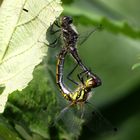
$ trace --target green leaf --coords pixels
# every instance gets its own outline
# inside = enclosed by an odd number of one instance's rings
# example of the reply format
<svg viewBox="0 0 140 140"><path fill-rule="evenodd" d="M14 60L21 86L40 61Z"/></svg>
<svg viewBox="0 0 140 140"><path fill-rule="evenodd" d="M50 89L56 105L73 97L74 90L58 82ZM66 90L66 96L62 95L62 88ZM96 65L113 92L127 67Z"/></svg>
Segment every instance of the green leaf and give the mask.
<svg viewBox="0 0 140 140"><path fill-rule="evenodd" d="M0 139L3 140L21 140L18 135L19 134L15 133L8 123L5 121L8 121L1 116L0 117Z"/></svg>
<svg viewBox="0 0 140 140"><path fill-rule="evenodd" d="M47 139L49 139L49 126L56 114L58 110L56 103L56 96L55 98L56 93L54 92L49 80L48 79L49 75L46 71L46 65L40 65L35 69L34 73L34 77L32 81L30 82L28 87L27 87L19 93L19 91L17 91L12 94L10 94L8 102L6 106L6 108L3 115L15 125L16 129L20 134L23 137L28 140L29 139L25 137L32 137L33 139L33 134L39 135ZM11 117L14 116L14 119Z"/></svg>
<svg viewBox="0 0 140 140"><path fill-rule="evenodd" d="M22 0L18 1L12 0L4 0L1 6L0 13L0 78L0 85L4 86L5 88L0 96L0 112L3 113L5 105L9 94L16 90L20 91L25 88L32 79L33 78L32 73L34 69L42 60L45 55L46 55L47 49L44 44L45 40L45 34L51 23L53 23L55 19L59 16L62 10L59 0L54 0L56 1L51 0L45 1L47 0L41 0L38 2L37 0L31 1L33 0ZM27 9L30 12L24 12L23 7ZM43 23L46 25L44 27Z"/></svg>
<svg viewBox="0 0 140 140"><path fill-rule="evenodd" d="M17 91L12 94L10 94L8 102L6 106L6 108L3 114L6 119L10 121L15 126L17 131L23 138L28 140L27 136L28 137L31 137L33 140L35 136L36 137L40 136L45 139L51 139L52 135L50 137L50 128L51 124L55 121L56 116L60 113L60 104L65 101L62 97L61 100L58 96L59 94L61 98L61 96L55 83L52 82L53 78L51 76L50 78L50 73L46 68L46 64L43 63L38 66L35 70L33 74L34 74L34 78L33 79L29 84L30 85L20 92L20 95L18 91ZM65 130L63 126L65 125L70 128L71 122L70 123L70 124L64 124L58 125L57 129L55 131L58 133L54 136L56 137L62 137L62 139L72 137L72 136L74 134L69 131ZM74 117L74 113L71 113L67 118L71 120L72 121L71 117L72 118ZM81 130L77 129L76 132L80 131ZM73 137L75 137L78 135L74 135ZM52 69L50 65L48 66ZM57 103L57 98L58 98L58 102ZM63 108L65 107L67 106L63 106ZM61 135L59 136L59 132ZM55 81L55 76L54 79ZM14 120L13 118L14 115Z"/></svg>
<svg viewBox="0 0 140 140"><path fill-rule="evenodd" d="M136 69L136 68L140 67L140 63L137 63L132 66L132 70Z"/></svg>

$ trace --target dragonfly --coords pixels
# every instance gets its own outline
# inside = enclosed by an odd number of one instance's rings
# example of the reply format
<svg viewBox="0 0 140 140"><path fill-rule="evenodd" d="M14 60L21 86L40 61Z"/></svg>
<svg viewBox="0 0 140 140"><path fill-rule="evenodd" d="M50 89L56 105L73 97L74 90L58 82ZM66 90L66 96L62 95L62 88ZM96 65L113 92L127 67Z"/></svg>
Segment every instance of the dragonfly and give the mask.
<svg viewBox="0 0 140 140"><path fill-rule="evenodd" d="M68 52L67 49L62 49L59 54L58 56L56 70L56 82L60 90L63 97L67 100L71 102L70 106L75 105L73 104L81 103L81 105L86 101L89 96L89 94L92 88L96 87L97 83L96 83L94 78L92 77L88 78L85 82L83 79L83 77L80 78L82 85L79 85L75 92L70 92L72 91L67 88L66 87L63 81L63 71L65 56L66 56Z"/></svg>
<svg viewBox="0 0 140 140"><path fill-rule="evenodd" d="M65 58L68 53L67 49L63 48L60 52L57 59L56 74L56 82L59 88L61 94L66 100L70 102L69 105L62 109L55 122L57 122L59 119L66 118L66 121L68 121L69 116L67 116L67 110L71 111L71 107L73 107L77 105L79 105L81 108L82 109L84 104L90 96L91 89L95 87L97 85L92 77L88 78L83 83L83 79L81 83L81 84L78 85L76 89L76 90L73 91L66 86L63 79L63 74L64 64ZM76 123L78 126L76 126L74 125L71 130L75 130L77 128L75 127L80 127L81 122L80 119L78 124ZM82 111L80 117L82 119L84 111ZM71 118L72 124L74 124L75 120Z"/></svg>
<svg viewBox="0 0 140 140"><path fill-rule="evenodd" d="M81 82L84 82L81 77L86 74L87 75L90 77L93 77L96 84L95 88L101 85L101 81L99 77L97 75L90 71L90 69L85 66L80 58L79 54L78 53L77 47L77 43L79 35L77 31L75 26L73 25L73 21L72 17L68 16L63 16L60 20L58 19L50 26L50 30L51 34L56 34L54 33L60 32L60 34L58 38L54 41L49 44L43 43L50 47L54 47L57 46L56 43L62 34L63 45L62 45L71 55L75 60L77 64L76 65L69 73L66 78L75 84L77 85L79 84L70 77L79 65L82 69L82 72L77 75ZM54 31L53 30L54 25L55 25L60 29L58 29ZM96 31L96 30L101 28L101 26L99 26L93 31L92 32ZM23 10L28 13L30 11L24 8ZM41 22L43 23L42 20Z"/></svg>
<svg viewBox="0 0 140 140"><path fill-rule="evenodd" d="M71 77L72 74L79 65L81 67L83 71L77 75L81 82L84 83L84 82L81 77L85 74L88 75L88 76L93 78L95 83L95 87L97 87L101 85L101 81L99 77L95 74L93 72L92 73L88 67L87 69L87 66L83 64L82 60L80 58L79 53L78 55L77 44L79 35L77 31L75 26L73 25L73 21L72 17L68 16L63 16L60 21L60 25L58 22L55 22L55 25L61 29L62 38L64 43L63 48L65 48L71 55L75 60L77 64L76 65L67 76L67 78L75 84L78 85L78 83L74 81ZM97 27L94 31L102 27L99 27L101 26ZM57 31L53 31L56 32L61 31L59 30L55 30Z"/></svg>
<svg viewBox="0 0 140 140"><path fill-rule="evenodd" d="M61 28L63 35L64 46L61 50L59 54L57 59L56 72L56 82L58 86L63 97L67 100L71 102L69 106L68 107L72 106L76 104L80 104L82 108L82 104L84 104L87 100L91 91L91 89L101 85L101 81L99 77L92 73L82 62L82 61L79 56L78 53L76 46L78 35L77 31L76 30L72 24L72 18L68 16L63 16L61 22ZM69 78L68 79L78 85L77 89L73 92L67 88L66 87L64 83L63 76L63 69L64 65L65 57L68 53L70 53L76 61L77 63L76 67L71 71L69 75L75 70L78 65L83 69L83 72L82 72L78 74L77 75L80 81L80 84ZM87 79L85 80L84 81L84 76L87 76ZM57 24L56 24L57 26L59 25ZM84 75L81 74L85 73L84 74ZM65 110L67 107L64 109Z"/></svg>
<svg viewBox="0 0 140 140"><path fill-rule="evenodd" d="M68 126L67 127L69 131L75 134L76 134L77 131L75 130L79 130L84 120L82 119L85 118L85 113L86 115L86 116L89 120L92 118L94 119L94 123L95 122L91 128L96 131L98 131L98 129L103 129L102 125L106 125L107 126L104 126L105 129L116 130L116 128L112 128L114 127L101 115L101 113L93 108L92 104L88 102L92 94L91 89L97 86L96 85L94 78L87 75L86 79L83 78L85 77L80 77L82 78L80 83L74 91L70 89L65 85L64 80L63 74L64 68L65 58L68 53L68 52L64 47L60 52L57 59L56 74L56 81L60 91L62 95L69 103L65 108L63 108L57 117L55 121L55 124L61 120L65 122L68 125L70 124L70 126ZM73 111L78 116L71 116ZM90 108L90 115L89 112L85 112L87 111L87 107ZM98 125L99 124L94 124L97 123L100 122L101 126L98 127ZM77 108L79 107L80 107L80 113L78 109ZM101 122L105 122L102 124L101 123ZM88 103L88 106L84 106L87 105ZM74 110L77 109L77 111ZM76 108L74 107L78 107ZM94 109L94 111L92 110Z"/></svg>
<svg viewBox="0 0 140 140"><path fill-rule="evenodd" d="M62 115L64 120L66 117L66 122L67 120L66 113L65 113L68 109L69 111L71 107L79 105L82 111L81 112L80 118L82 119L84 115L85 111L84 108L86 103L88 103L89 105L88 101L91 96L91 89L97 87L101 85L101 80L98 76L93 73L85 66L80 58L78 53L77 48L78 33L76 29L72 23L73 22L72 18L68 16L65 16L61 18L61 23L60 25L56 24L58 27L61 27L62 37L63 35L64 46L58 56L56 70L56 81L63 97L71 103L60 112L62 118ZM65 58L68 53L70 53L73 57L76 60L77 64L70 73L69 76L76 69L79 64L83 70L83 72L82 72L77 75L80 81L80 84L74 81L77 86L76 90L73 91L66 87L65 83L64 85L63 74L64 64ZM98 121L102 121L110 130L116 131L117 129L112 126L110 122L105 119L97 109L95 110L97 111L91 111L93 112L87 116L93 118L94 116L95 123L98 117ZM91 107L93 110L92 104L90 104L91 105L90 109ZM85 81L84 76L86 76L86 80ZM69 80L73 82L73 80L72 80L68 78ZM80 127L80 125L77 126ZM80 74L85 74L83 75ZM79 124L81 123L80 121Z"/></svg>
<svg viewBox="0 0 140 140"><path fill-rule="evenodd" d="M61 24L56 24L61 30L54 31L54 33L60 31L61 31L63 40L64 42L63 48L61 50L59 56L58 54L56 73L56 81L62 95L66 100L70 101L70 104L61 111L60 114L62 114L71 109L71 107L75 106L76 105L80 105L82 109L85 103L86 103L90 96L91 89L101 85L101 81L99 77L90 71L83 63L79 56L77 49L78 32L77 32L72 23L73 22L71 17L67 16L65 16L61 18ZM65 57L67 54L71 54L75 60L76 60L77 64L73 69L68 75L68 79L77 85L77 89L74 91L69 90L64 83L63 78L63 69ZM71 79L70 80L70 76L74 71L77 67L79 65L83 70L83 71L77 75L80 81L80 84ZM79 118L82 118L84 114L84 112L83 110ZM84 77L86 74L87 78L85 81L83 77ZM55 43L51 43L51 45L54 44ZM28 12L27 10L24 11ZM50 45L46 45L49 46L50 46Z"/></svg>

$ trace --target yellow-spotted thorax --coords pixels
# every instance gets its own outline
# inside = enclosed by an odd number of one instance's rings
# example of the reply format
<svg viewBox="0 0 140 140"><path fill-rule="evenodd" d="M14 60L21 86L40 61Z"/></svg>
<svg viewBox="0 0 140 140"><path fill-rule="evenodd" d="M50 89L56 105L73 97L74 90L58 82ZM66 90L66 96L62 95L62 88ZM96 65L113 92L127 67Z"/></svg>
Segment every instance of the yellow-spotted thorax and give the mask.
<svg viewBox="0 0 140 140"><path fill-rule="evenodd" d="M77 89L75 91L68 94L62 93L63 97L68 100L72 102L74 104L76 104L80 102L84 102L87 101L87 100L89 96L89 94L91 90L94 86L95 82L94 82L93 78L90 78L86 80L84 84L79 85Z"/></svg>

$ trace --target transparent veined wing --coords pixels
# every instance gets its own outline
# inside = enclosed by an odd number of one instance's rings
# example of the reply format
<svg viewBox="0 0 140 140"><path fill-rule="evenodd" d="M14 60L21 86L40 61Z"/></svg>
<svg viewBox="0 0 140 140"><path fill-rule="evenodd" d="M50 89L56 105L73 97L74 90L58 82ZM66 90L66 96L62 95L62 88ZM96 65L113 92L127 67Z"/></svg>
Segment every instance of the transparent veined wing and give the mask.
<svg viewBox="0 0 140 140"><path fill-rule="evenodd" d="M68 133L72 135L73 137L78 136L79 136L82 129L82 125L84 121L81 117L80 114L81 113L80 110L78 110L76 106L72 106L70 107L66 106L68 107L63 108L55 119L53 125L56 126L60 127Z"/></svg>
<svg viewBox="0 0 140 140"><path fill-rule="evenodd" d="M88 129L96 134L96 135L101 134L107 134L109 133L114 134L117 130L117 129L109 120L105 118L102 114L92 103L88 102L86 104L85 103L84 116L86 120L85 125Z"/></svg>
<svg viewBox="0 0 140 140"><path fill-rule="evenodd" d="M85 42L87 41L90 36L97 32L102 30L103 28L104 27L100 24L94 27L90 27L89 29L86 29L86 31L84 31L80 33L79 32L79 37L77 45L80 46Z"/></svg>
<svg viewBox="0 0 140 140"><path fill-rule="evenodd" d="M91 103L88 102L84 104L83 108L81 108L78 106L72 106L70 107L68 106L61 110L57 117L56 116L55 123L53 124L60 126L67 131L72 134L78 136L80 136L82 129L85 129L91 133L95 135L101 134L103 135L107 134L111 134L111 135L116 133L117 129L99 112Z"/></svg>

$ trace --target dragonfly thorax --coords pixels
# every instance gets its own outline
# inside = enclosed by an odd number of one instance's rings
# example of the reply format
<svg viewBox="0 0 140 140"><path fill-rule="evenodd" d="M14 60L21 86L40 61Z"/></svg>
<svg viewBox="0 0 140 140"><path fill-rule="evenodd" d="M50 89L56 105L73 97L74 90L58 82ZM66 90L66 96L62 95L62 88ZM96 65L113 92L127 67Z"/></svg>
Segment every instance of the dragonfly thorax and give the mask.
<svg viewBox="0 0 140 140"><path fill-rule="evenodd" d="M75 46L77 42L78 37L78 33L73 24L71 23L73 22L71 17L67 16L63 16L65 17L62 17L61 25L62 29L62 33L64 42L65 45L69 47L70 46Z"/></svg>

